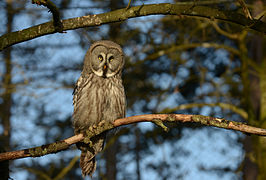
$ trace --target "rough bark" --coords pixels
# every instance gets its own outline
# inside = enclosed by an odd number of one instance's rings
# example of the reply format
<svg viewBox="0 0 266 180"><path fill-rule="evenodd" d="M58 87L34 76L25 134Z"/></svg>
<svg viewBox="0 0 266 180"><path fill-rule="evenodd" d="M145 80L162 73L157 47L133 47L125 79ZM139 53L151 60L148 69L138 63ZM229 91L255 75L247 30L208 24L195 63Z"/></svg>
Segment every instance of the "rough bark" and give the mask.
<svg viewBox="0 0 266 180"><path fill-rule="evenodd" d="M251 44L248 50L250 53L250 57L255 64L259 67L258 76L250 74L246 77L245 82L249 81L248 85L250 88L249 96L245 97L250 99L250 106L249 108L253 111L249 113L249 117L248 122L254 125L256 124L264 128L266 127L266 71L265 73L266 65L266 59L264 58L266 54L263 54L263 48L266 43L264 39L257 35L251 35ZM255 137L246 137L244 140L245 157L243 163L243 179L246 180L254 180L252 179L262 180L266 179L266 139L264 138L253 136ZM253 17L255 17L263 11L263 5L262 1L258 0L253 3L255 8L253 12ZM253 113L253 116L250 116L250 113ZM264 19L260 19L265 22L265 17Z"/></svg>
<svg viewBox="0 0 266 180"><path fill-rule="evenodd" d="M264 34L266 33L266 23L259 20L252 20L246 17L242 14L232 11L221 10L206 6L200 6L182 5L174 4L163 3L157 4L144 5L133 7L120 9L109 12L96 15L91 15L63 20L62 21L63 26L62 31L64 31L87 27L96 26L103 24L118 22L121 22L128 19L138 17L152 15L173 15L193 17L199 17L206 18L212 20L216 19L231 23L237 24L246 28L255 30ZM51 34L58 32L53 23L53 21L51 21L22 30L10 33L5 34L0 37L0 51L12 45L46 35Z"/></svg>

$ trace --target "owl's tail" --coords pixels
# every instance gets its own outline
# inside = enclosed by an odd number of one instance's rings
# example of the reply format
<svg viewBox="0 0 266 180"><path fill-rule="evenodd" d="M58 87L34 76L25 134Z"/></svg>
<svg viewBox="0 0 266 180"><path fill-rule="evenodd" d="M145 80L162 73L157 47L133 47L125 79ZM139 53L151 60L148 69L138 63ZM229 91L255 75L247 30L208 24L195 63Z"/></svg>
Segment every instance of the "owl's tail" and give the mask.
<svg viewBox="0 0 266 180"><path fill-rule="evenodd" d="M82 172L83 177L87 176L88 175L92 176L92 175L96 169L96 165L95 154L94 154L89 151L83 151L81 152L80 161L80 165Z"/></svg>
<svg viewBox="0 0 266 180"><path fill-rule="evenodd" d="M90 175L92 178L92 175L96 169L96 161L95 157L98 153L102 151L104 145L105 135L106 134L101 134L97 136L96 136L91 139L92 145L87 144L80 142L82 143L77 143L77 147L81 150L80 163L80 165L82 172L83 177Z"/></svg>

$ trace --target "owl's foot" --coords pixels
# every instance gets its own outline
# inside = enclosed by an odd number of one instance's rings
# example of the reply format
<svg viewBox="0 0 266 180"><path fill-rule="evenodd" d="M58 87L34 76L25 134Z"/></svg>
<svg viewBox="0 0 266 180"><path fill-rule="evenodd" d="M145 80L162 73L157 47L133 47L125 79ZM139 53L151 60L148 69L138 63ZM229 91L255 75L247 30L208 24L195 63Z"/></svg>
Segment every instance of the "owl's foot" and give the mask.
<svg viewBox="0 0 266 180"><path fill-rule="evenodd" d="M89 145L91 148L93 145L93 144L89 137L85 137L83 141L84 143Z"/></svg>

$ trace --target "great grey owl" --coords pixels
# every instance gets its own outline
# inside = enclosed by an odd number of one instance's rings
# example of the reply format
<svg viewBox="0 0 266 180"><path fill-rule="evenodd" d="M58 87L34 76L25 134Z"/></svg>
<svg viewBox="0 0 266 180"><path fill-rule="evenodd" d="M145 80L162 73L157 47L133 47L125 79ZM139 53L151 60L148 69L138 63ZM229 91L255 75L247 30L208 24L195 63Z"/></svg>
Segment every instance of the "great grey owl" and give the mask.
<svg viewBox="0 0 266 180"><path fill-rule="evenodd" d="M73 93L73 102L74 108L73 119L73 123L75 134L82 133L90 127L97 125L101 121L113 122L116 119L125 117L125 111L126 103L124 89L122 82L121 76L124 63L124 56L120 45L108 40L101 40L103 41L98 41L91 45L85 56L83 68L81 75L76 83L76 86ZM85 176L90 175L91 177L96 168L95 155L100 152L103 148L106 132L91 139L92 146L81 142L76 145L81 151L80 162L80 166L82 170L82 175Z"/></svg>

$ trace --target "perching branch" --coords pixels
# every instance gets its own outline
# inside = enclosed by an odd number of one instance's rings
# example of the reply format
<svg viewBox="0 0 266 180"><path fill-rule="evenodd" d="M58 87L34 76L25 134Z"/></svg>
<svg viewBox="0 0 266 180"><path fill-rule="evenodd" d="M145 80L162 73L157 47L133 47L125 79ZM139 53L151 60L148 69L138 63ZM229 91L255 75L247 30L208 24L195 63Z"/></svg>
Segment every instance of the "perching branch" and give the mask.
<svg viewBox="0 0 266 180"><path fill-rule="evenodd" d="M248 117L248 113L244 110L243 109L236 106L232 104L224 103L218 102L220 103L196 103L182 104L176 107L172 108L166 108L159 113L173 113L175 111L189 109L197 107L200 108L205 106L212 107L220 107L220 108L229 110L239 115L244 119L247 119Z"/></svg>
<svg viewBox="0 0 266 180"><path fill-rule="evenodd" d="M119 22L124 21L128 19L133 18L144 16L155 15L179 15L193 17L201 17L212 20L216 19L231 23L237 24L245 27L246 28L255 30L262 33L266 34L266 23L259 20L254 19L252 20L239 13L232 11L221 10L206 6L197 6L172 4L164 3L159 4L155 4L136 6L129 9L125 8L109 12L96 15L90 15L64 20L62 20L63 27L62 31L72 30L80 28L96 26L115 22ZM22 30L2 35L0 38L0 51L12 45L29 40L42 36L55 33L57 32L52 22L49 22L38 25Z"/></svg>
<svg viewBox="0 0 266 180"><path fill-rule="evenodd" d="M266 129L263 129L247 125L243 123L231 121L220 118L216 118L207 116L197 115L173 114L149 114L143 115L133 116L125 118L115 120L113 124L109 124L101 122L96 126L89 129L86 133L86 135L80 134L71 137L64 140L49 144L27 149L4 153L0 153L0 161L10 160L28 157L38 157L68 149L71 145L81 141L85 142L89 142L89 138L90 138L103 132L119 126L126 125L134 123L143 122L153 122L167 130L166 126L162 123L169 122L194 122L202 124L202 125L211 126L239 131L246 133L258 135L262 136L266 136Z"/></svg>

